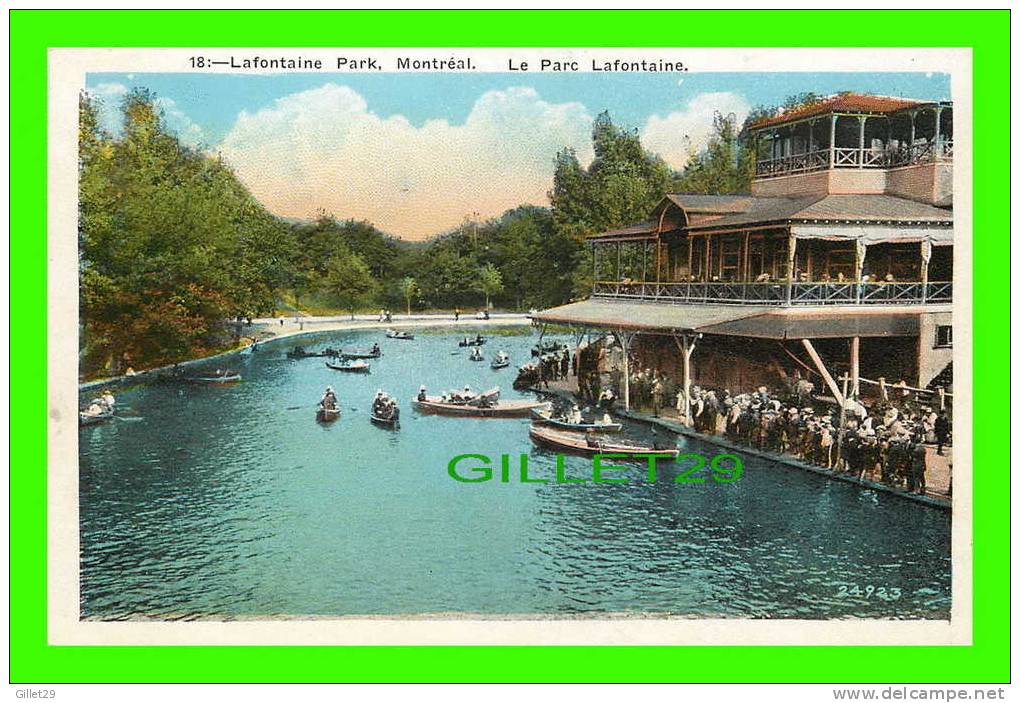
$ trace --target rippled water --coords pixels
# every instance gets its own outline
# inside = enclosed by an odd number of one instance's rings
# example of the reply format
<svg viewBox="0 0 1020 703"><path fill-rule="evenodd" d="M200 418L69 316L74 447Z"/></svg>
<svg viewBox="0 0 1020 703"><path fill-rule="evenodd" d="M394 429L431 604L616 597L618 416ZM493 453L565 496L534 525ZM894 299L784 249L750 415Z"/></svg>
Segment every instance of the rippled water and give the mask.
<svg viewBox="0 0 1020 703"><path fill-rule="evenodd" d="M531 446L527 420L480 420L417 415L408 406L420 382L435 390L469 383L477 389L499 384L508 398L514 371L472 362L456 347L457 333L420 331L415 342L387 341L379 331L323 334L317 342L362 347L379 340L385 351L368 376L331 372L320 359L287 360L285 344L266 345L249 359L232 362L244 375L243 383L225 388L150 386L122 392L117 400L130 418L80 431L81 608L83 616L101 619L431 613L560 613L645 612L728 617L802 617L948 618L950 604L949 516L940 511L747 456L745 476L737 483L671 484L676 469L665 464L658 481L622 484L458 483L446 474L449 458L462 453L531 454L535 475L552 475L553 454ZM403 426L395 432L372 426L366 412L378 387L401 398ZM528 359L536 336L523 330L485 345L487 356L505 347L516 366ZM313 406L327 383L338 389L344 413L333 425L316 424ZM845 595L854 586L901 590L897 600ZM570 476L590 475L590 459L571 457L566 465ZM714 456L715 447L680 438L684 450Z"/></svg>

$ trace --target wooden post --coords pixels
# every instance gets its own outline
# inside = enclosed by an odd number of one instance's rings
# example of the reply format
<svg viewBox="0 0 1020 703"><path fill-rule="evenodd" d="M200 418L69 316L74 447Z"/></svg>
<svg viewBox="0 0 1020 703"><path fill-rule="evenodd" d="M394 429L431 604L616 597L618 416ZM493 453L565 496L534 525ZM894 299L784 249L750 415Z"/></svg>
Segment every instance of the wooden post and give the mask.
<svg viewBox="0 0 1020 703"><path fill-rule="evenodd" d="M864 168L864 155L865 133L866 116L858 116L859 125L858 168Z"/></svg>
<svg viewBox="0 0 1020 703"><path fill-rule="evenodd" d="M941 161L941 117L942 107L938 106L934 110L935 123L934 127L933 150L933 161Z"/></svg>
<svg viewBox="0 0 1020 703"><path fill-rule="evenodd" d="M617 242L617 262L616 275L615 280L618 282L622 281L622 244L619 242Z"/></svg>
<svg viewBox="0 0 1020 703"><path fill-rule="evenodd" d="M682 358L682 377L684 401L683 416L683 424L690 427L692 423L690 415L691 363L691 358L694 351L696 341L701 335L694 335L682 334L678 337L674 334L674 339L680 349Z"/></svg>
<svg viewBox="0 0 1020 703"><path fill-rule="evenodd" d="M880 395L883 401L888 401L888 393L884 376L878 378L880 393Z"/></svg>
<svg viewBox="0 0 1020 703"><path fill-rule="evenodd" d="M842 384L843 402L840 403L839 426L837 434L836 453L836 457L832 469L838 468L842 455L842 449L845 431L846 413L846 401L848 389L848 375L844 374L842 378Z"/></svg>
<svg viewBox="0 0 1020 703"><path fill-rule="evenodd" d="M629 386L629 354L628 350L629 342L626 335L621 329L615 332L620 340L623 353L623 393L624 409L630 411Z"/></svg>
<svg viewBox="0 0 1020 703"><path fill-rule="evenodd" d="M829 168L831 169L835 167L835 152L836 130L837 116L834 112L831 116L830 131L829 158Z"/></svg>
<svg viewBox="0 0 1020 703"><path fill-rule="evenodd" d="M792 304L792 298L793 282L795 274L796 240L791 228L788 240L787 273L786 302L787 307Z"/></svg>
<svg viewBox="0 0 1020 703"><path fill-rule="evenodd" d="M937 388L939 400L940 411L945 411L945 400L946 396L945 389L941 386Z"/></svg>
<svg viewBox="0 0 1020 703"><path fill-rule="evenodd" d="M711 237L706 234L705 237L705 250L704 275L706 284L711 282L710 258L711 242Z"/></svg>
<svg viewBox="0 0 1020 703"><path fill-rule="evenodd" d="M687 238L687 259L688 263L687 270L687 275L688 281L691 281L693 272L692 267L693 260L692 257L692 244L693 240L692 236L688 233Z"/></svg>
<svg viewBox="0 0 1020 703"><path fill-rule="evenodd" d="M592 244L593 270L593 281L596 282L598 281L598 244Z"/></svg>
<svg viewBox="0 0 1020 703"><path fill-rule="evenodd" d="M750 239L750 232L746 232L744 240L743 273L743 280L746 282L750 282L749 239Z"/></svg>
<svg viewBox="0 0 1020 703"><path fill-rule="evenodd" d="M851 397L858 398L860 393L859 358L859 350L860 338L855 336L851 339L850 354L851 380Z"/></svg>
<svg viewBox="0 0 1020 703"><path fill-rule="evenodd" d="M841 406L844 402L843 397L833 378L825 366L809 339L806 338L801 340L804 346L826 384L836 400Z"/></svg>

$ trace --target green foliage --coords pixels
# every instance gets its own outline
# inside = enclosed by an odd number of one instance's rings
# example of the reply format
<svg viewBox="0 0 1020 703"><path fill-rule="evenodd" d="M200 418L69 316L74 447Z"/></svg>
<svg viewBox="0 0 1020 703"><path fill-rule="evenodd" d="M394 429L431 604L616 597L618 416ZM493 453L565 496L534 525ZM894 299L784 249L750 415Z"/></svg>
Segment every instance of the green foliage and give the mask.
<svg viewBox="0 0 1020 703"><path fill-rule="evenodd" d="M701 152L691 156L681 176L675 180L673 189L677 192L708 194L722 194L748 192L754 165L754 159L751 151L745 151L738 139L738 132L735 116L731 114L726 116L716 113L714 118L712 135L706 148Z"/></svg>
<svg viewBox="0 0 1020 703"><path fill-rule="evenodd" d="M377 288L377 283L369 267L361 256L352 252L346 244L342 242L338 244L327 261L325 275L319 280L319 285L323 292L336 301L345 309L349 310L353 320L355 309L359 306L370 302Z"/></svg>
<svg viewBox="0 0 1020 703"><path fill-rule="evenodd" d="M487 310L490 306L490 301L491 297L502 292L504 288L501 273L492 263L487 263L479 270L478 277L478 287L485 296L485 306Z"/></svg>
<svg viewBox="0 0 1020 703"><path fill-rule="evenodd" d="M144 365L168 361L218 348L227 342L226 318L251 315L272 310L276 288L283 284L292 247L284 226L256 202L228 168L218 160L183 145L166 127L150 93L135 89L123 99L124 135L116 139L99 129L96 105L84 94L79 105L80 182L79 215L81 310L87 344L88 373L105 366Z"/></svg>
<svg viewBox="0 0 1020 703"><path fill-rule="evenodd" d="M412 276L405 276L399 283L400 292L405 301L407 314L410 315L411 311L411 301L420 295L420 290L416 281Z"/></svg>

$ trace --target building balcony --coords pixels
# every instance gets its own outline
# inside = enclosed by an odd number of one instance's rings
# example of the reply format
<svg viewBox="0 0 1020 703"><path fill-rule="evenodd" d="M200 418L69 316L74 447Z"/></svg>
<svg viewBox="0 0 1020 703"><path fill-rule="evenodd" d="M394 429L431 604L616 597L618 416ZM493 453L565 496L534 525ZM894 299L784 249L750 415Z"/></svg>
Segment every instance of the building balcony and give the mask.
<svg viewBox="0 0 1020 703"><path fill-rule="evenodd" d="M940 140L938 147L933 143L919 143L888 150L838 147L833 149L824 149L759 160L756 164L755 179L779 177L825 170L832 168L842 169L846 168L887 169L937 162L951 162L953 155L953 140Z"/></svg>
<svg viewBox="0 0 1020 703"><path fill-rule="evenodd" d="M777 306L884 305L923 305L950 304L952 300L952 282L796 282L736 283L714 282L624 282L596 281L593 286L592 298L654 302L668 304L691 304Z"/></svg>

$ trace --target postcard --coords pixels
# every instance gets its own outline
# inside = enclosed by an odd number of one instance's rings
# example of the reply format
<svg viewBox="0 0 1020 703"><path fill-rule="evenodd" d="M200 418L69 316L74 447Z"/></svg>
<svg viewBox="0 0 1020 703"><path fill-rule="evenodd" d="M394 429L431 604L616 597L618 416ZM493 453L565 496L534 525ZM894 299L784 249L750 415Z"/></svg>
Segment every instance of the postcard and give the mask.
<svg viewBox="0 0 1020 703"><path fill-rule="evenodd" d="M958 645L971 643L971 54L966 49L317 49L197 48L49 50L49 640L51 644L849 644Z"/></svg>

